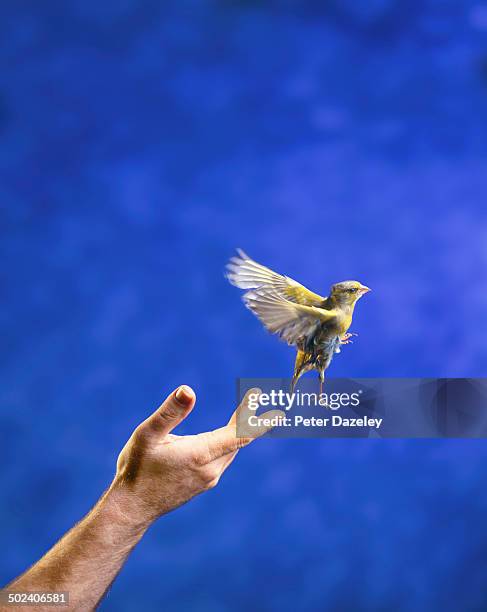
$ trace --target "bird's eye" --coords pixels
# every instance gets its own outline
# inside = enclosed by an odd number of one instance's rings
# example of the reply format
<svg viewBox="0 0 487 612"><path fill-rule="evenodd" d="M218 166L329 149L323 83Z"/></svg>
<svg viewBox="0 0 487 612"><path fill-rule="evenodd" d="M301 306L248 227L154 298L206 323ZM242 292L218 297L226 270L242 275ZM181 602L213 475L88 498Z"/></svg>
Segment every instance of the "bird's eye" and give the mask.
<svg viewBox="0 0 487 612"><path fill-rule="evenodd" d="M347 290L351 293L356 293L358 289L356 288L350 288Z"/></svg>

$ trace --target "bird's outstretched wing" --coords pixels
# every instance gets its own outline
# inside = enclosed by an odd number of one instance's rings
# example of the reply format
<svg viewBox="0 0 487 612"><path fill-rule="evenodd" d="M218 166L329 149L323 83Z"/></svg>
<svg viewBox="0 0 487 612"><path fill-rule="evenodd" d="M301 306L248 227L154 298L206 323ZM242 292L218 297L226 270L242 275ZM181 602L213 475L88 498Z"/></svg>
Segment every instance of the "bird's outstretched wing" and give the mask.
<svg viewBox="0 0 487 612"><path fill-rule="evenodd" d="M324 298L310 291L295 281L285 276L278 274L250 259L242 251L238 251L238 257L233 257L227 267L227 277L230 282L240 288L248 290L243 297L245 304L261 321L270 333L276 333L290 345L298 344L301 339L312 334L321 323L331 321L336 315L336 311L328 310L318 307L324 303Z"/></svg>
<svg viewBox="0 0 487 612"><path fill-rule="evenodd" d="M242 296L246 305L260 320L271 333L276 333L290 345L298 344L302 338L310 336L316 329L319 324L331 321L336 315L336 311L320 309L314 306L308 306L292 302L272 290L266 289L249 290Z"/></svg>
<svg viewBox="0 0 487 612"><path fill-rule="evenodd" d="M275 294L279 295L288 300L297 304L320 307L324 304L325 298L311 291L296 281L289 277L279 274L264 266L256 262L246 255L242 250L237 249L238 256L232 257L227 266L227 277L230 283L244 290L255 289L270 290Z"/></svg>

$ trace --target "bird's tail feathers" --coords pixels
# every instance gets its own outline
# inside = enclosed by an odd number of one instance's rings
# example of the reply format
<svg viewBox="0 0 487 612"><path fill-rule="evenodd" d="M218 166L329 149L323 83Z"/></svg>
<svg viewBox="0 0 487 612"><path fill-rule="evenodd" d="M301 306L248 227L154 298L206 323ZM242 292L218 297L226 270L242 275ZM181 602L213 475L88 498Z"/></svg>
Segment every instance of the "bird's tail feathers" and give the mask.
<svg viewBox="0 0 487 612"><path fill-rule="evenodd" d="M298 350L296 355L296 359L294 368L294 372L290 387L290 393L294 392L295 387L298 381L301 376L312 368L312 354L304 351Z"/></svg>

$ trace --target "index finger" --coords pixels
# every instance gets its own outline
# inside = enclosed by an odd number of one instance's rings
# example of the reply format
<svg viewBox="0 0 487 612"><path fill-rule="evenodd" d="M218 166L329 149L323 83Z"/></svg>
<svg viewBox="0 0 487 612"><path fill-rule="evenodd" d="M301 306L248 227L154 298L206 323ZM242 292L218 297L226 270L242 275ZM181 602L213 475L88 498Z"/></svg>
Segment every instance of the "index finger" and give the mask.
<svg viewBox="0 0 487 612"><path fill-rule="evenodd" d="M252 389L246 393L242 402L232 415L227 425L206 434L209 453L211 461L238 450L249 444L255 439L264 435L271 430L278 424L281 417L285 416L284 412L280 410L271 410L259 416L257 424L251 427L248 424L248 418L255 412L249 408L253 397L256 401L261 392L260 389ZM251 432L252 435L238 436L237 432L240 427L245 430L246 425L246 433Z"/></svg>

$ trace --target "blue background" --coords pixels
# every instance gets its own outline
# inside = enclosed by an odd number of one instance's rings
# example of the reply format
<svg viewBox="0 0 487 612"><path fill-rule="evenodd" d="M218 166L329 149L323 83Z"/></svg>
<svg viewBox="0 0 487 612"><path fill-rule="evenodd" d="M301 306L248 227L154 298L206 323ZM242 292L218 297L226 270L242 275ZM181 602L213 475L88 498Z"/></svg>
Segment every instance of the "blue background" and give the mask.
<svg viewBox="0 0 487 612"><path fill-rule="evenodd" d="M1 408L0 578L4 584L33 562L88 510L111 480L117 455L133 428L179 383L192 384L198 395L197 409L180 431L195 432L222 425L234 408L236 376L289 376L293 352L263 331L222 276L225 262L238 245L257 259L323 293L335 281L356 277L374 289L358 306L353 328L360 336L334 360L331 376L482 376L487 367L487 4L483 2L380 0L275 1L25 0L0 6ZM487 598L487 445L480 441L263 440L243 452L216 489L158 522L137 548L111 590L101 610L225 611L230 610L481 610Z"/></svg>

